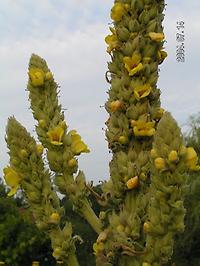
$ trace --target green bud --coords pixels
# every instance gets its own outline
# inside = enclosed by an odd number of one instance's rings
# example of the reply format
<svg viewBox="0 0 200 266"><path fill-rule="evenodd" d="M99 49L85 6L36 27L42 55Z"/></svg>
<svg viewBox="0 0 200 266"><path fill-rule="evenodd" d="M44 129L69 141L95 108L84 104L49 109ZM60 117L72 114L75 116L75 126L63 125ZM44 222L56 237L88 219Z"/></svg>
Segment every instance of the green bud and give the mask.
<svg viewBox="0 0 200 266"><path fill-rule="evenodd" d="M123 41L127 41L129 39L130 33L127 28L123 27L119 27L121 28L117 28L117 34L119 38L119 40Z"/></svg>

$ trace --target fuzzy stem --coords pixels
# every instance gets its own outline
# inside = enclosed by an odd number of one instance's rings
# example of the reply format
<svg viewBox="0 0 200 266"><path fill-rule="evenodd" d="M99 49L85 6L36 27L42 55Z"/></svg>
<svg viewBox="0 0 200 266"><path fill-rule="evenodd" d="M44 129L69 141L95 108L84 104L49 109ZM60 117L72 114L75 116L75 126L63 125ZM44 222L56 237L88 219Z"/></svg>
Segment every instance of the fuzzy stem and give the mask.
<svg viewBox="0 0 200 266"><path fill-rule="evenodd" d="M102 230L102 225L99 219L96 215L95 213L91 207L87 199L86 200L85 198L84 203L81 209L81 213L83 216L88 222L95 231L96 232L99 234Z"/></svg>

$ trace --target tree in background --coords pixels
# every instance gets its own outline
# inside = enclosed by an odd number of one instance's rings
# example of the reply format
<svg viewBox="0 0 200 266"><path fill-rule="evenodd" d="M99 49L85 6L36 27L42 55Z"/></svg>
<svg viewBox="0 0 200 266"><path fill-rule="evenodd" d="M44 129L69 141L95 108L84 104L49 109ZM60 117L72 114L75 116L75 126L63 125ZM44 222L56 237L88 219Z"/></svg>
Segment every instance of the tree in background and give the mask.
<svg viewBox="0 0 200 266"><path fill-rule="evenodd" d="M200 176L199 172L192 172L188 177L188 192L185 199L184 204L186 209L185 224L185 231L181 235L177 236L175 243L175 247L173 259L176 263L176 266L187 266L185 265L199 266L200 264L200 203ZM200 112L198 114L190 117L188 121L189 131L185 135L185 141L187 146L192 146L198 152L198 158L200 155Z"/></svg>
<svg viewBox="0 0 200 266"><path fill-rule="evenodd" d="M47 266L55 265L55 261L51 254L52 253L51 248L50 242L42 232L37 229L32 220L32 217L29 211L25 209L23 197L12 198L8 198L6 193L5 186L0 182L0 261L4 261L6 265L19 266L31 265L32 261L36 260L40 261L42 266Z"/></svg>

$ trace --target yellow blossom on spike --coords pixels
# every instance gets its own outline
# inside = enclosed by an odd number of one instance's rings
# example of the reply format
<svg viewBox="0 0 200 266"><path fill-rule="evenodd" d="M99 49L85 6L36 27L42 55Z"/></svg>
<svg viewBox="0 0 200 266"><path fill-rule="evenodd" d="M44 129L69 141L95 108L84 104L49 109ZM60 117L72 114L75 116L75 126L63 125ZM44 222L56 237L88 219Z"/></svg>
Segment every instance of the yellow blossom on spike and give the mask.
<svg viewBox="0 0 200 266"><path fill-rule="evenodd" d="M47 137L48 136L51 143L51 144L56 145L58 146L63 144L62 139L62 138L64 134L64 129L62 127L58 126L53 129L51 131L50 129L47 133Z"/></svg>
<svg viewBox="0 0 200 266"><path fill-rule="evenodd" d="M186 165L190 170L194 171L198 171L200 170L200 166L198 164L197 166L198 160L197 154L193 147L188 147L186 151L185 160L186 158Z"/></svg>
<svg viewBox="0 0 200 266"><path fill-rule="evenodd" d="M41 86L44 84L45 74L43 70L39 68L30 68L29 72L29 76L31 81L31 84L36 87Z"/></svg>
<svg viewBox="0 0 200 266"><path fill-rule="evenodd" d="M168 160L171 162L177 162L178 160L178 155L177 151L173 150L169 153L168 158Z"/></svg>
<svg viewBox="0 0 200 266"><path fill-rule="evenodd" d="M71 133L72 144L71 145L71 149L74 154L78 155L83 152L87 153L90 152L90 151L85 143L81 140L81 136L78 134L77 134L76 130L72 130Z"/></svg>
<svg viewBox="0 0 200 266"><path fill-rule="evenodd" d="M148 36L149 36L151 40L158 42L161 42L165 37L163 33L149 32Z"/></svg>
<svg viewBox="0 0 200 266"><path fill-rule="evenodd" d="M136 99L139 100L149 95L152 89L153 88L149 85L151 84L144 84L144 85L136 87L134 90L134 94Z"/></svg>
<svg viewBox="0 0 200 266"><path fill-rule="evenodd" d="M126 182L126 185L129 190L133 189L137 187L139 182L138 176L136 176L130 179Z"/></svg>
<svg viewBox="0 0 200 266"><path fill-rule="evenodd" d="M142 63L140 62L141 60L141 55L136 53L131 56L133 57L124 57L123 60L125 67L129 73L129 76L132 76L141 70L143 67Z"/></svg>
<svg viewBox="0 0 200 266"><path fill-rule="evenodd" d="M114 49L118 47L118 39L116 34L111 34L113 35L109 35L105 37L105 41L108 45L107 52L109 53Z"/></svg>
<svg viewBox="0 0 200 266"><path fill-rule="evenodd" d="M133 128L133 131L136 137L137 136L147 136L149 137L154 135L155 134L155 130L154 125L155 127L155 122L145 122L141 120L136 120L138 121L133 120L132 119L131 124Z"/></svg>
<svg viewBox="0 0 200 266"><path fill-rule="evenodd" d="M55 212L51 214L49 221L50 223L57 224L60 222L60 215L56 212Z"/></svg>
<svg viewBox="0 0 200 266"><path fill-rule="evenodd" d="M8 196L13 196L17 191L20 185L21 178L20 177L16 171L11 167L7 167L3 169L4 175L5 175L4 178L7 185L11 187L11 189L9 193L8 192Z"/></svg>
<svg viewBox="0 0 200 266"><path fill-rule="evenodd" d="M111 20L112 18L115 22L119 22L122 18L126 11L125 6L123 4L119 3L115 3L111 10Z"/></svg>
<svg viewBox="0 0 200 266"><path fill-rule="evenodd" d="M113 100L110 104L110 108L112 112L114 112L120 109L124 106L122 102L118 100L114 101Z"/></svg>
<svg viewBox="0 0 200 266"><path fill-rule="evenodd" d="M37 144L36 149L37 149L37 153L41 155L43 153L44 149L44 148L42 144Z"/></svg>
<svg viewBox="0 0 200 266"><path fill-rule="evenodd" d="M93 245L94 255L98 255L96 254L100 251L103 251L104 249L104 243L102 242L98 243L96 241Z"/></svg>
<svg viewBox="0 0 200 266"><path fill-rule="evenodd" d="M166 166L165 161L163 158L159 157L154 160L154 164L156 168L156 169L161 170L165 169Z"/></svg>

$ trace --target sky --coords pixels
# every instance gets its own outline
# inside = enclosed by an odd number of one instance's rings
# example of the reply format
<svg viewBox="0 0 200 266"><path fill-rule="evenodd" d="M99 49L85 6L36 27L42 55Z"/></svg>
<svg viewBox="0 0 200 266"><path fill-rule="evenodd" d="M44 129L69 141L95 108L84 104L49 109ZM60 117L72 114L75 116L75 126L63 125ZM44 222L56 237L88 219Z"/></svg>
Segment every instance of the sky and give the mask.
<svg viewBox="0 0 200 266"><path fill-rule="evenodd" d="M110 10L113 4L113 0L45 0L38 1L32 0L0 0L0 9L0 96L0 178L2 174L2 170L9 162L5 140L5 130L8 117L14 115L27 129L35 137L33 117L29 108L28 95L26 90L27 78L27 66L32 53L38 54L46 60L57 82L61 86L60 101L65 111L65 117L70 129L76 129L90 148L91 152L80 156L79 163L80 169L84 171L88 181L92 180L96 183L100 180L109 179L109 160L111 159L105 139L105 122L108 116L103 107L107 97L106 91L110 88L105 79L105 73L107 69L107 63L110 59L106 51L105 36L110 33L108 29L111 22L110 15ZM160 68L158 86L161 90L161 100L163 108L171 112L183 130L189 116L198 113L200 108L199 61L200 23L200 2L196 0L190 1L184 0L180 1L176 0L172 1L167 0L164 23L163 22L166 39L165 48L169 55ZM176 47L178 43L176 39L177 28L175 23L182 20L185 24L184 32L185 38L185 63L176 62Z"/></svg>

